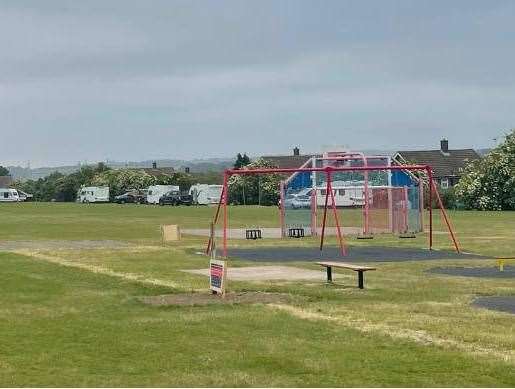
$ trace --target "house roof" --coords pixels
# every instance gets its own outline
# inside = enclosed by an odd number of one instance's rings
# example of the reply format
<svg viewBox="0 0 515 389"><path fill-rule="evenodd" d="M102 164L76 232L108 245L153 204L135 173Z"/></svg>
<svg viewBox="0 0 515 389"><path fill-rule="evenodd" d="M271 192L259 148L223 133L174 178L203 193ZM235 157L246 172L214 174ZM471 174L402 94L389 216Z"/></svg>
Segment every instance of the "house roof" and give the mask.
<svg viewBox="0 0 515 389"><path fill-rule="evenodd" d="M0 188L8 188L12 183L12 177L10 176L0 176Z"/></svg>
<svg viewBox="0 0 515 389"><path fill-rule="evenodd" d="M401 155L404 160L409 163L422 164L430 165L431 166L436 177L443 177L460 176L463 169L469 162L480 159L480 155L473 149L460 149L456 150L450 150L444 154L441 150L406 151L398 151L395 155Z"/></svg>
<svg viewBox="0 0 515 389"><path fill-rule="evenodd" d="M158 178L161 177L170 176L174 174L175 173L175 169L171 167L164 167L160 168L141 168L136 170L141 170L150 175Z"/></svg>
<svg viewBox="0 0 515 389"><path fill-rule="evenodd" d="M285 156L263 156L262 159L268 161L278 168L283 169L290 169L299 168L309 160L314 155L289 155Z"/></svg>
<svg viewBox="0 0 515 389"><path fill-rule="evenodd" d="M170 167L164 167L160 168L123 168L127 170L137 171L141 171L146 173L156 178L167 177L171 176L176 172L174 168Z"/></svg>

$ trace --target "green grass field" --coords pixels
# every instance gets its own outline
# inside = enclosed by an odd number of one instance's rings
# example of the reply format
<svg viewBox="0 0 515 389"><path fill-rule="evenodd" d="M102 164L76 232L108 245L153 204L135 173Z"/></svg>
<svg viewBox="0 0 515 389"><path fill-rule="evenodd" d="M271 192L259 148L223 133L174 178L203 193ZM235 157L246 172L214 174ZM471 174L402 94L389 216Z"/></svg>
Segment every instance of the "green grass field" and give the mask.
<svg viewBox="0 0 515 389"><path fill-rule="evenodd" d="M426 273L429 268L440 266L494 266L494 260L449 260L376 264L379 269L367 276L367 290L355 289L355 275L338 271L336 285L325 286L322 272L320 281L229 282L229 290L287 293L289 303L159 307L142 304L137 297L190 292L207 293L207 278L180 271L207 267L207 258L194 254L205 246L202 238L186 237L179 243L160 245L160 224L177 224L185 228L206 228L215 209L204 207L169 207L27 203L23 204L0 204L0 241L37 241L38 247L0 252L0 386L446 386L515 386L515 315L469 306L477 295L515 295L515 280L455 277ZM515 254L515 214L511 212L450 212L463 250L494 256ZM277 226L276 207L235 207L230 209L232 226ZM130 247L121 249L78 249L47 247L44 243L48 241L111 240L133 243ZM386 236L366 242L349 239L352 244L425 246L425 237L403 241ZM437 248L451 248L438 215L435 222ZM288 266L318 269L312 264L287 262ZM238 244L284 244L276 240ZM287 244L316 244L312 238ZM241 261L232 261L231 266L257 265Z"/></svg>

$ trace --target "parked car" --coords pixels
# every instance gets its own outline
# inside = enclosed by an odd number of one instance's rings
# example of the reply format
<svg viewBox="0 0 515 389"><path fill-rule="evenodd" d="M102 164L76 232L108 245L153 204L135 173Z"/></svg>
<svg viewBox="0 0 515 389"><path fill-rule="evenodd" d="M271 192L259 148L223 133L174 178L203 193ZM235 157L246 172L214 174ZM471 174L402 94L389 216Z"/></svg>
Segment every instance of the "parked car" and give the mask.
<svg viewBox="0 0 515 389"><path fill-rule="evenodd" d="M130 191L121 195L115 196L114 201L115 202L119 204L130 203L134 203L138 204L145 203L146 201L146 195L143 193L139 191Z"/></svg>
<svg viewBox="0 0 515 389"><path fill-rule="evenodd" d="M33 194L29 194L18 189L19 201L32 201L33 199Z"/></svg>
<svg viewBox="0 0 515 389"><path fill-rule="evenodd" d="M295 197L295 198L291 200L291 206L293 209L310 208L311 206L311 196L307 195L300 195Z"/></svg>
<svg viewBox="0 0 515 389"><path fill-rule="evenodd" d="M147 196L146 200L148 204L158 204L161 197L166 194L172 191L179 191L179 186L173 185L154 185L147 188Z"/></svg>
<svg viewBox="0 0 515 389"><path fill-rule="evenodd" d="M171 191L160 197L159 201L159 205L163 206L166 205L186 205L188 206L192 204L193 200L192 195L186 193L182 194L178 191Z"/></svg>

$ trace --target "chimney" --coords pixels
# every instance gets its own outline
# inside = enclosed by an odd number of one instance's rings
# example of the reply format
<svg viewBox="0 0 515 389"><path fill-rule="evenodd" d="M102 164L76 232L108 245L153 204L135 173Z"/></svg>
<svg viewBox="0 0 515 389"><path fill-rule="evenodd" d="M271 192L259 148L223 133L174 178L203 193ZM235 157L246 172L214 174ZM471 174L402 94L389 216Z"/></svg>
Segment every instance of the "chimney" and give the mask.
<svg viewBox="0 0 515 389"><path fill-rule="evenodd" d="M448 153L449 149L448 144L448 140L444 138L442 140L441 138L440 144L441 152L446 153Z"/></svg>
<svg viewBox="0 0 515 389"><path fill-rule="evenodd" d="M155 160L152 164L152 168L155 169L157 169L157 163Z"/></svg>
<svg viewBox="0 0 515 389"><path fill-rule="evenodd" d="M185 169L184 169L186 174L189 174L190 172L190 167L185 167Z"/></svg>
<svg viewBox="0 0 515 389"><path fill-rule="evenodd" d="M300 149L297 147L296 146L293 150L293 155L295 156L299 156L300 154Z"/></svg>

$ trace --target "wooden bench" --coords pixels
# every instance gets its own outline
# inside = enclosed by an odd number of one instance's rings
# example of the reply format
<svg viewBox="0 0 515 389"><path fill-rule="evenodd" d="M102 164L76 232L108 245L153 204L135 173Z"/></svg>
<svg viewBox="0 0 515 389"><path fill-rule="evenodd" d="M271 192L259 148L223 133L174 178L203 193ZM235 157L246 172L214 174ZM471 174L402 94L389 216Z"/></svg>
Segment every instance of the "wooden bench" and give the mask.
<svg viewBox="0 0 515 389"><path fill-rule="evenodd" d="M251 240L261 239L262 237L261 230L259 229L247 229L246 232L246 239L253 239Z"/></svg>
<svg viewBox="0 0 515 389"><path fill-rule="evenodd" d="M326 268L327 272L327 282L332 282L332 267L348 269L358 272L358 286L360 289L364 289L364 272L374 270L377 268L360 265L356 265L347 263L337 262L315 262L318 264Z"/></svg>

